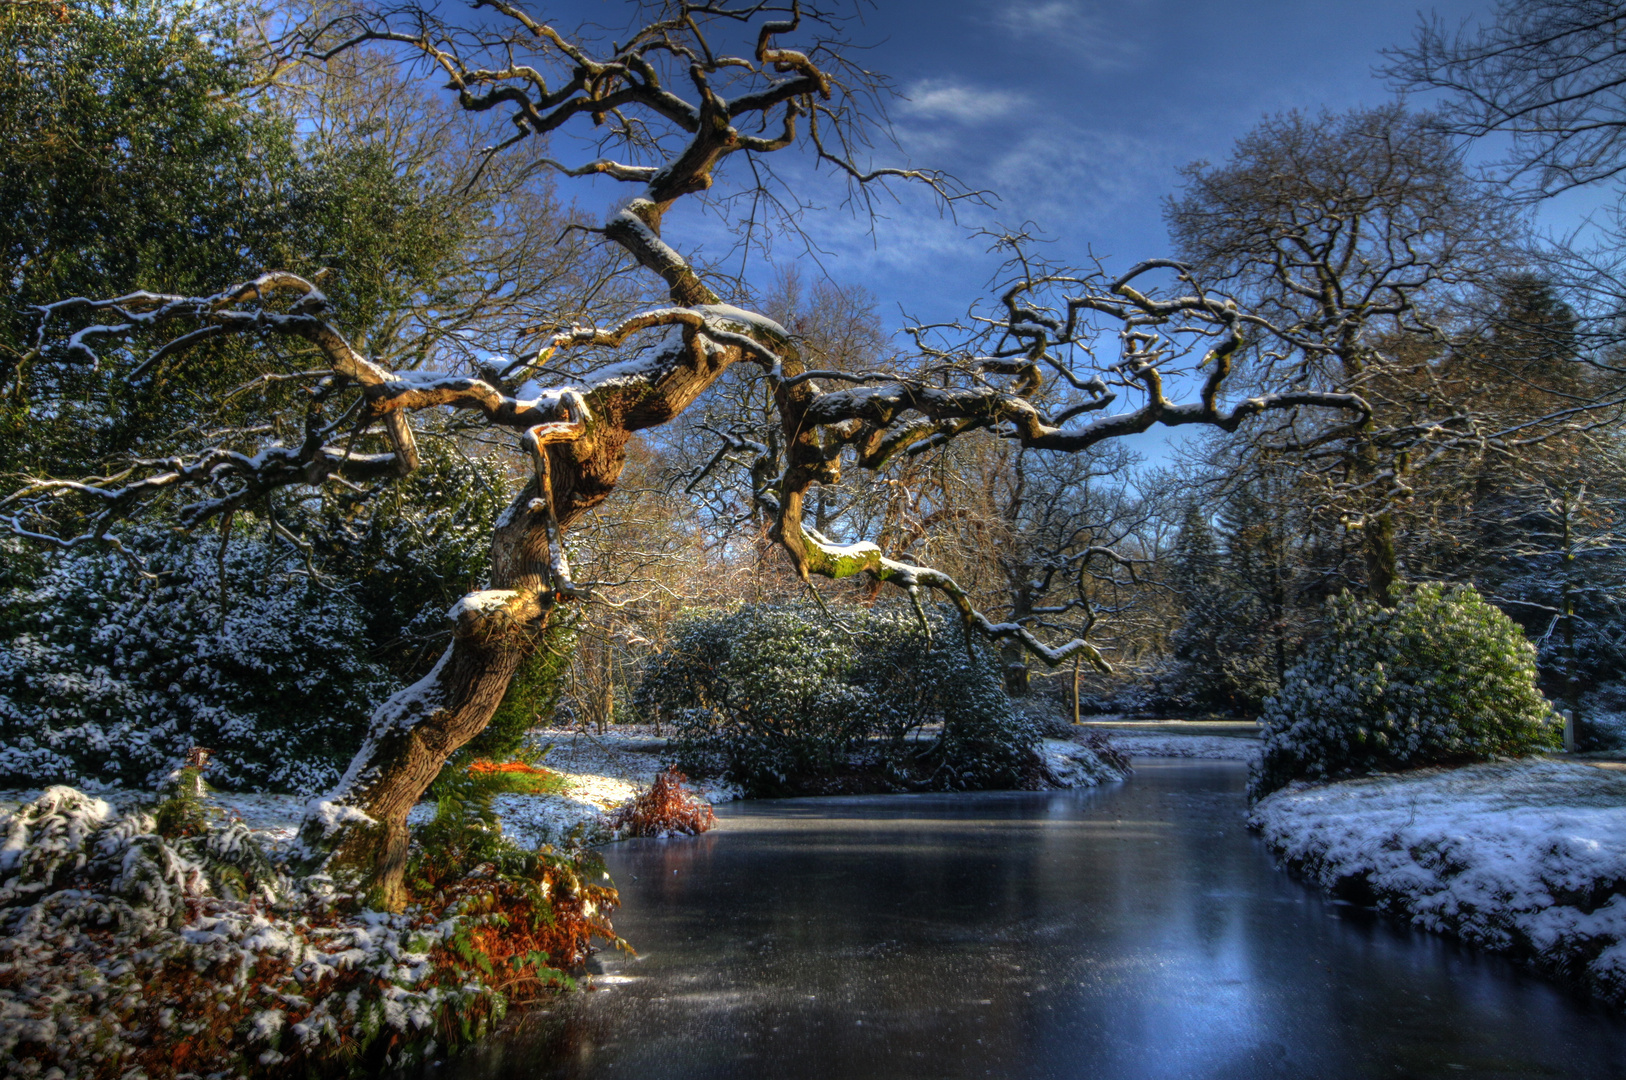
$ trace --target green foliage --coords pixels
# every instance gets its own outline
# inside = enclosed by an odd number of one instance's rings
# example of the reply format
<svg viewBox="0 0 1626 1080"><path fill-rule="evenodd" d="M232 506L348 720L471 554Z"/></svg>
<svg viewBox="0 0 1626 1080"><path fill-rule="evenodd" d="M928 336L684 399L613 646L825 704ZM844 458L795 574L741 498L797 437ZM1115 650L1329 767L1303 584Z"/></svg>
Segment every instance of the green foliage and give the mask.
<svg viewBox="0 0 1626 1080"><path fill-rule="evenodd" d="M472 771L465 765L444 767L428 794L435 800L435 814L430 821L414 829L413 840L417 848L415 868L421 885L432 877L436 879L459 872L464 873L485 862L507 862L520 850L502 837L501 822L494 805L496 795L520 792L535 793L538 785L526 774ZM527 763L533 765L544 756L546 751L530 754ZM562 782L553 785L555 792L562 787Z"/></svg>
<svg viewBox="0 0 1626 1080"><path fill-rule="evenodd" d="M635 700L645 715L656 709L675 727L679 765L694 774L722 773L760 794L792 790L814 778L850 771L880 771L904 787L958 788L1012 786L1020 783L1037 738L1032 729L1013 714L1004 693L996 657L978 641L969 650L959 619L935 614L929 642L910 610L888 608L842 611L840 627L819 611L799 606L755 605L729 613L692 615L675 633L672 646L649 666ZM921 729L941 723L933 737Z"/></svg>
<svg viewBox="0 0 1626 1080"><path fill-rule="evenodd" d="M436 802L435 822L445 822L449 828L462 828L465 822L496 829L499 822L491 801L499 794L559 794L566 788L564 778L539 766L554 744L542 748L519 747L499 761L462 751L446 764L426 794Z"/></svg>
<svg viewBox="0 0 1626 1080"><path fill-rule="evenodd" d="M6 1075L143 1076L370 1076L436 1059L488 1034L510 1005L556 992L586 960L594 937L622 946L608 920L618 900L600 859L590 852L523 851L497 841L457 848L449 859L413 852L413 868L425 890L405 913L351 912L333 895L331 878L290 879L273 864L262 836L214 811L177 829L164 815L192 815L196 801L185 796L194 772L155 816L140 808L121 813L70 788L51 788L37 802L0 815L10 857L0 864L0 946L12 981L47 1000L56 1023L8 1031ZM17 993L2 996L15 1017Z"/></svg>
<svg viewBox="0 0 1626 1080"><path fill-rule="evenodd" d="M383 491L363 495L328 489L318 520L298 519L296 526L321 538L320 551L323 568L334 577L354 583L350 591L365 614L369 650L385 658L393 675L406 683L424 674L445 647L450 629L445 614L464 594L483 587L488 574L492 528L511 495L512 484L500 455L471 458L457 452L450 438L434 438L433 431L420 433L421 467Z"/></svg>
<svg viewBox="0 0 1626 1080"><path fill-rule="evenodd" d="M1288 672L1282 690L1265 704L1265 753L1250 782L1250 794L1257 799L1297 779L1329 779L1347 775L1519 755L1558 745L1558 719L1536 687L1535 651L1516 624L1469 587L1422 585L1393 609L1345 595L1330 601L1326 632Z"/></svg>
<svg viewBox="0 0 1626 1080"><path fill-rule="evenodd" d="M157 834L167 840L202 835L209 829L210 817L201 795L207 790L202 779L202 769L193 765L179 769L167 796L153 808Z"/></svg>
<svg viewBox="0 0 1626 1080"><path fill-rule="evenodd" d="M484 211L477 200L459 200L445 184L422 167L397 162L390 146L361 137L338 145L313 143L278 193L278 206L288 224L268 241L268 263L309 276L328 270L322 279L325 293L341 312L358 345L375 357L387 357L396 365L422 361L427 357L398 355L420 327L403 317L419 298L442 296L463 271L461 253L476 225L472 217Z"/></svg>
<svg viewBox="0 0 1626 1080"><path fill-rule="evenodd" d="M31 344L34 305L78 295L104 295L134 288L208 294L245 275L261 262L261 240L280 228L266 194L295 159L291 128L273 114L244 108L236 99L249 78L229 15L214 6L145 1L81 0L61 5L61 18L0 20L0 207L0 383L10 383L0 434L0 462L41 470L83 467L114 448L128 447L182 422L181 404L115 377L110 368L19 365ZM221 367L231 350L203 350L190 377L201 385L231 377Z"/></svg>
<svg viewBox="0 0 1626 1080"><path fill-rule="evenodd" d="M239 514L237 535L224 554L227 608L222 612L220 541L208 535L192 541L146 535L139 547L157 579L139 579L120 556L110 552L52 554L0 595L0 783L31 786L58 782L146 786L162 784L195 745L215 751L210 778L224 787L315 791L332 783L361 740L373 703L388 689L388 674L367 660L362 613L350 597L290 571L281 552L248 531L254 522Z"/></svg>
<svg viewBox="0 0 1626 1080"><path fill-rule="evenodd" d="M527 732L552 712L567 674L578 625L577 620L560 612L540 633L536 650L521 662L502 700L486 727L446 761L428 793L437 800L437 820L443 809L457 819L495 822L489 800L497 794L512 793L542 794L558 790L557 783L545 783L523 773L470 773L470 766L479 761L496 762L516 761L535 766L552 746L539 750L526 744Z"/></svg>
<svg viewBox="0 0 1626 1080"><path fill-rule="evenodd" d="M10 541L0 566L0 781L147 784L160 782L195 744L218 751L211 777L225 787L311 790L331 784L359 744L372 708L395 682L417 678L446 645L448 608L487 576L491 527L507 498L508 479L499 461L449 453L443 440L424 439L424 468L377 498L361 501L341 491L281 509L279 522L329 538L310 554L321 580L309 577L305 554L269 536L263 515L238 512L224 556L226 595L221 594L219 538L207 534L190 541L145 531L128 536L158 580L143 580L113 552L37 552ZM491 727L459 761L511 757L539 712L546 713L570 637L562 629L545 633L541 654L522 669Z"/></svg>
<svg viewBox="0 0 1626 1080"><path fill-rule="evenodd" d="M490 221L490 194L470 195L451 177L363 122L314 125L301 120L298 95L261 91L262 58L239 32L253 12L240 5L153 0L66 0L49 18L0 17L0 207L0 471L61 475L113 472L127 455L160 456L253 416L305 410L305 386L296 380L254 384L260 374L288 369L287 359L248 339L206 343L186 351L182 378L173 364L130 379L151 339L106 351L98 365L45 362L30 355L38 305L76 296L109 296L135 289L205 296L273 267L318 278L353 343L395 367L420 361L433 342L467 331L433 324L459 301L493 286L469 269L471 250Z"/></svg>
<svg viewBox="0 0 1626 1080"><path fill-rule="evenodd" d="M575 986L567 971L577 968L586 960L592 936L625 948L607 919L619 899L599 855L575 843L562 852L549 847L529 852L505 838L492 804L496 795L536 786L536 777L512 773L462 770L451 776L443 772L436 785L436 813L431 821L414 829L405 882L415 895L461 921L445 945L446 953L510 999L526 1000L552 988ZM533 765L545 755L545 749L521 757ZM560 779L554 776L553 790L559 790Z"/></svg>
<svg viewBox="0 0 1626 1080"><path fill-rule="evenodd" d="M1201 711L1256 715L1265 700L1279 689L1290 658L1297 650L1307 616L1300 581L1308 555L1303 521L1291 518L1291 497L1281 476L1264 473L1238 486L1219 507L1218 530L1210 526L1205 508L1188 507L1173 553L1171 583L1180 594L1186 611L1171 641L1174 663L1169 683L1172 698L1182 706Z"/></svg>

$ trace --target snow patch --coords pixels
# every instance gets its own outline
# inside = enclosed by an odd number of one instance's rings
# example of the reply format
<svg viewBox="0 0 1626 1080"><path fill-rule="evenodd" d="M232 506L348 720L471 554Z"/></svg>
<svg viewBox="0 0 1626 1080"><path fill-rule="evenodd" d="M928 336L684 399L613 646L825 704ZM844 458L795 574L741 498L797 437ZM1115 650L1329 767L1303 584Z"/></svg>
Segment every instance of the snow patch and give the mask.
<svg viewBox="0 0 1626 1080"><path fill-rule="evenodd" d="M693 309L700 312L709 322L714 319L733 322L748 329L753 329L779 339L790 339L790 334L780 324L764 315L727 304L711 304L709 305L698 305Z"/></svg>
<svg viewBox="0 0 1626 1080"><path fill-rule="evenodd" d="M1114 747L1128 756L1192 758L1212 760L1253 761L1260 757L1263 747L1261 740L1251 738L1202 735L1147 733L1111 730L1107 733Z"/></svg>
<svg viewBox="0 0 1626 1080"><path fill-rule="evenodd" d="M1068 739L1045 738L1041 740L1038 749L1046 769L1056 786L1067 788L1094 787L1106 782L1122 782L1126 775L1104 760L1091 748L1081 743Z"/></svg>
<svg viewBox="0 0 1626 1080"><path fill-rule="evenodd" d="M448 611L448 618L455 622L461 615L468 613L483 615L499 610L518 595L517 591L508 589L490 589L472 592L459 599Z"/></svg>
<svg viewBox="0 0 1626 1080"><path fill-rule="evenodd" d="M355 824L361 826L374 825L376 821L359 808L323 799L315 799L306 804L305 816L321 823L324 838L334 835L344 824Z"/></svg>

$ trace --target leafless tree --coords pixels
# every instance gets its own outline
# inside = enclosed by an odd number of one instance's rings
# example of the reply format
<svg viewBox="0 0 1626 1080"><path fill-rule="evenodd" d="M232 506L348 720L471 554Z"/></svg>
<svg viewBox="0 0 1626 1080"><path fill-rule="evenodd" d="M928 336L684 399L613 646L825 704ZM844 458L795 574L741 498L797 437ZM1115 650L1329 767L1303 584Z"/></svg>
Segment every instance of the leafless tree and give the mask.
<svg viewBox="0 0 1626 1080"><path fill-rule="evenodd" d="M728 305L662 231L676 201L708 192L726 168L746 174L743 189L754 192L771 155L799 145L853 184L856 199L890 180L918 183L948 201L962 193L942 174L862 165L865 108L878 82L843 58L834 17L803 4L670 2L612 43L562 32L515 4L491 0L472 27L442 23L433 10L412 6L352 14L310 36L320 57L381 41L431 67L465 111L506 116L509 134L491 153L547 135L557 155L570 132L585 130L595 157L535 160L562 176L597 175L627 184L630 195L593 231L661 281L670 301L609 325L550 330L536 351L471 370L393 369L362 354L328 317L325 295L312 281L276 270L208 297L134 292L106 299L69 298L40 309L40 363L91 364L116 351L150 350L131 376L171 363L170 383L184 386L187 351L208 340L235 335L302 350L300 371L318 365L300 430L290 438L244 426L163 460L133 458L108 476L30 478L1 502L15 533L62 546L116 539L122 522L144 509L166 509L191 528L278 487L384 483L419 463L413 416L455 411L505 434L529 462L533 476L496 526L489 584L453 608L454 638L432 672L379 706L363 746L336 789L312 803L300 832L301 857L385 909L403 905L408 812L450 755L487 724L516 668L563 606L591 600L595 585L575 579L564 546L565 533L616 489L634 435L679 416L734 363L751 364L773 392L783 465L756 498L769 510L770 534L802 579L869 576L916 597L931 589L957 607L969 626L998 639L1015 638L1048 662L1100 657L1082 638L1048 646L1025 625L989 620L948 573L886 556L873 543L836 544L803 522L809 491L838 480L843 464L867 469L977 429L1029 449L1074 453L1159 424L1235 428L1260 413L1320 406L1364 416L1365 404L1355 393L1303 387L1230 401L1225 396L1247 321L1237 306L1200 291L1181 265L1149 261L1118 275L1037 266L1015 243L1011 276L995 304L958 327L915 327L923 358L911 372L809 369L786 329L765 316ZM1172 402L1165 388L1191 374L1200 383L1192 402ZM1052 377L1064 392L1040 394Z"/></svg>
<svg viewBox="0 0 1626 1080"><path fill-rule="evenodd" d="M1478 28L1451 30L1437 16L1423 23L1411 46L1391 50L1387 74L1402 87L1444 90L1447 96L1437 119L1451 131L1472 138L1500 131L1513 136L1513 153L1506 163L1514 175L1527 177L1541 196L1620 177L1626 164L1626 8L1618 0L1501 0Z"/></svg>
<svg viewBox="0 0 1626 1080"><path fill-rule="evenodd" d="M1262 445L1306 456L1326 479L1327 497L1364 538L1368 595L1387 604L1397 575L1394 507L1410 496L1406 472L1462 445L1535 437L1531 431L1499 431L1465 403L1445 393L1426 362L1412 363L1404 342L1444 343L1455 303L1474 286L1493 282L1519 257L1517 222L1507 203L1468 175L1456 144L1427 117L1392 105L1340 114L1288 114L1268 120L1242 139L1225 165L1193 164L1186 171L1187 190L1167 205L1167 217L1176 245L1206 283L1238 295L1260 352L1252 370L1260 387L1315 387L1361 394L1373 408L1359 423L1327 426L1324 417L1292 418L1255 434Z"/></svg>
<svg viewBox="0 0 1626 1080"><path fill-rule="evenodd" d="M1451 30L1437 18L1423 22L1410 46L1390 50L1386 73L1399 89L1443 92L1432 121L1451 136L1472 140L1495 134L1510 136L1506 154L1491 168L1497 181L1514 197L1531 202L1583 188L1611 188L1614 201L1600 201L1583 228L1550 239L1537 250L1543 275L1555 283L1581 318L1564 335L1581 346L1574 360L1619 374L1624 331L1620 316L1626 308L1626 268L1623 264L1626 212L1626 6L1614 0L1502 0L1475 26ZM1618 385L1599 384L1605 409L1619 404Z"/></svg>

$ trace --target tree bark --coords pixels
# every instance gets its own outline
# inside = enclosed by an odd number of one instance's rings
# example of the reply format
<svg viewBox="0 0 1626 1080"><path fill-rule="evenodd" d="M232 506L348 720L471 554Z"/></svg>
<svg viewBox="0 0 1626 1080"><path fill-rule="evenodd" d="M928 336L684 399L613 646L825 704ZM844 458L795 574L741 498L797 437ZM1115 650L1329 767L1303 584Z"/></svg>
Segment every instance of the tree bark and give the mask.
<svg viewBox="0 0 1626 1080"><path fill-rule="evenodd" d="M1005 688L1008 696L1014 698L1024 698L1030 694L1031 685L1027 651L1020 641L1006 638L999 645ZM1020 622L1031 614L1032 604L1031 591L1026 587L1025 579L1013 591L1011 621Z"/></svg>
<svg viewBox="0 0 1626 1080"><path fill-rule="evenodd" d="M1368 597L1386 608L1393 607L1396 601L1394 590L1398 577L1394 519L1392 513L1384 512L1370 517L1365 527L1365 545Z"/></svg>
<svg viewBox="0 0 1626 1080"><path fill-rule="evenodd" d="M305 871L326 870L342 890L354 893L364 906L398 912L408 901L404 878L409 841L407 816L453 753L484 729L501 702L517 668L536 648L554 610L553 598L544 592L548 550L542 514L533 509L535 486L528 486L509 508L494 534L492 588L468 595L452 609L453 640L429 675L392 696L374 713L367 737L338 786L308 809L299 834L296 860Z"/></svg>

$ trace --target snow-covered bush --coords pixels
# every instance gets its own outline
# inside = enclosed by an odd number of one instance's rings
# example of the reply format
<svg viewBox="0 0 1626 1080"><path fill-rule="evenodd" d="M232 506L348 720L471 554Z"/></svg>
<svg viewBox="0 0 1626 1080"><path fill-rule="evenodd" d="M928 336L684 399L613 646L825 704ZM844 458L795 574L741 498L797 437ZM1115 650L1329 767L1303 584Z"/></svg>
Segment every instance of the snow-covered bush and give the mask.
<svg viewBox="0 0 1626 1080"><path fill-rule="evenodd" d="M1626 681L1612 680L1601 684L1583 696L1578 718L1578 741L1584 741L1584 749L1611 751L1618 752L1626 748Z"/></svg>
<svg viewBox="0 0 1626 1080"><path fill-rule="evenodd" d="M958 618L935 614L930 641L909 609L842 610L837 621L817 610L792 605L755 605L728 613L693 616L676 631L671 646L649 666L637 695L638 708L674 725L680 764L690 772L722 774L756 792L799 790L811 780L842 774L883 774L902 787L991 787L1018 785L1033 765L1036 735L1030 724L1014 715L1003 689L996 658L977 641L969 650ZM941 724L927 739L921 729Z"/></svg>
<svg viewBox="0 0 1626 1080"><path fill-rule="evenodd" d="M467 592L484 587L488 576L492 528L509 499L513 483L501 454L470 459L447 449L451 440L422 438L423 465L375 497L330 495L330 504L307 523L307 531L325 538L324 568L346 586L363 611L370 638L384 650L393 675L407 683L428 672L450 637L446 611Z"/></svg>
<svg viewBox="0 0 1626 1080"><path fill-rule="evenodd" d="M1330 600L1326 631L1288 672L1281 691L1265 703L1265 750L1250 782L1250 794L1257 799L1297 779L1317 779L1519 755L1557 745L1561 730L1556 714L1536 687L1535 651L1516 624L1469 587L1420 586L1393 609L1346 595Z"/></svg>
<svg viewBox="0 0 1626 1080"><path fill-rule="evenodd" d="M412 878L433 901L397 914L350 910L326 878L290 879L273 865L274 852L240 824L138 810L119 813L105 801L55 786L33 804L0 816L0 1056L7 1076L97 1080L125 1077L370 1075L431 1059L487 1033L509 1005L570 983L568 972L584 963L593 936L619 944L608 918L618 899L599 862L591 853L524 852L474 823L460 823L481 839L414 859ZM163 828L166 816L188 822L179 833Z"/></svg>
<svg viewBox="0 0 1626 1080"><path fill-rule="evenodd" d="M240 535L224 550L225 596L220 585L222 559L218 537L165 542L144 553L156 578L137 577L119 554L109 551L77 551L40 557L30 573L16 574L0 599L0 785L36 787L45 784L153 786L175 769L191 747L205 746L215 752L209 779L218 786L312 791L330 784L359 744L371 706L388 690L387 673L369 658L362 612L349 596L307 576L288 574L260 539Z"/></svg>

